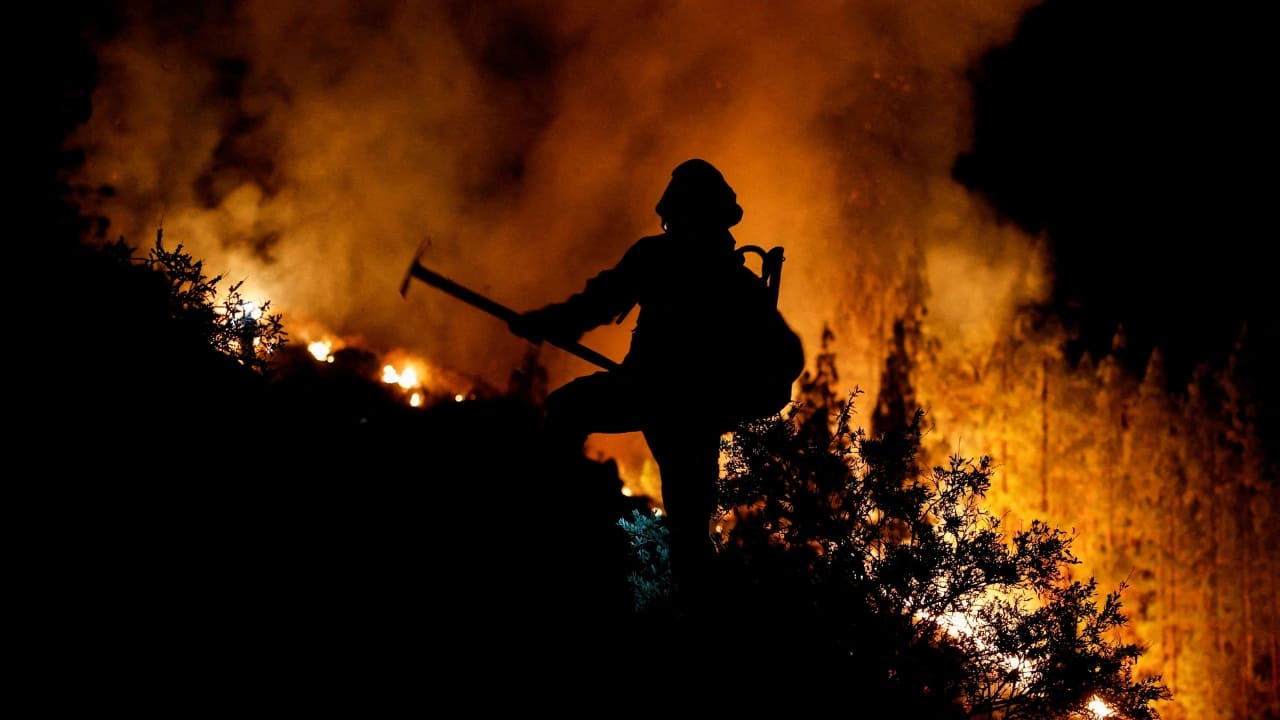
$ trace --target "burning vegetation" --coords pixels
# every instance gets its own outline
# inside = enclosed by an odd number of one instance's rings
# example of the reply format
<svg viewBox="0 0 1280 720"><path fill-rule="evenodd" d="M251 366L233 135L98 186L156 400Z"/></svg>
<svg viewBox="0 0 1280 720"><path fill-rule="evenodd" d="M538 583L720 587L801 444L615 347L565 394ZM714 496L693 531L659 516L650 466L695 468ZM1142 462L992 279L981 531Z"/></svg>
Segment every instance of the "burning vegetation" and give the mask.
<svg viewBox="0 0 1280 720"><path fill-rule="evenodd" d="M419 373L354 348L321 343L292 349L277 316L199 312L224 307L197 261L158 242L143 261L121 243L94 252L107 264L85 267L120 298L136 286L158 309L145 333L166 338L199 337L208 357L174 385L157 369L167 356L132 356L129 343L101 346L107 356L139 363L132 377L92 376L98 392L128 392L135 406L96 403L75 413L95 425L96 503L68 502L60 519L66 561L97 587L96 611L68 624L68 632L118 643L112 623L97 627L102 612L127 625L133 646L161 641L156 632L175 633L180 655L199 647L198 668L280 641L292 646L271 651L301 673L354 672L348 656L381 655L402 642L427 642L411 621L429 600L432 615L469 629L430 643L431 651L483 664L482 681L509 684L520 674L541 677L533 662L550 647L577 673L604 665L691 663L678 672L697 698L710 700L727 683L750 683L783 694L788 710L829 707L830 699L814 685L888 699L899 709L932 717L1155 718L1152 702L1169 697L1159 678L1132 678L1140 647L1108 637L1126 622L1117 593L1095 605L1095 582L1070 581L1064 571L1076 562L1066 535L1039 522L1007 539L981 502L990 484L991 462L958 459L924 474L918 464L922 413L878 439L853 426L853 397L839 403L830 384L830 355L821 356L791 409L726 436L715 611L695 621L673 605L663 567L662 515L643 498L628 498L613 462L556 465L538 439L537 398L519 397L520 383L503 393L412 400L429 382ZM339 610L362 619L325 622L325 651L313 657L304 652L313 623ZM513 529L540 516L532 531L554 559L525 555ZM161 587L184 588L162 609L134 602ZM221 597L251 590L259 600L250 607L223 607ZM201 466L232 474L210 495ZM253 332L215 333L223 324L251 318ZM513 480L546 473L560 481L526 488ZM357 672L394 672L397 654ZM165 672L141 657L129 665L149 676ZM193 626L187 618L216 609L217 621ZM429 579L413 570L431 557ZM408 633L393 644L382 633ZM230 465L207 464L220 453Z"/></svg>

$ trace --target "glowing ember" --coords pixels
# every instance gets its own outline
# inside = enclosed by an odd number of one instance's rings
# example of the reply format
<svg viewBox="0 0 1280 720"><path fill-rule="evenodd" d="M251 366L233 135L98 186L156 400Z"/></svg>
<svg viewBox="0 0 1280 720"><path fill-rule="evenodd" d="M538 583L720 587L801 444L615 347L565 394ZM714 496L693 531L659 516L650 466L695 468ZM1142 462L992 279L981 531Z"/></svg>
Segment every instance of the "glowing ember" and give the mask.
<svg viewBox="0 0 1280 720"><path fill-rule="evenodd" d="M391 365L385 365L383 368L382 382L389 384L397 384L399 380L399 375L395 368Z"/></svg>
<svg viewBox="0 0 1280 720"><path fill-rule="evenodd" d="M455 402L461 403L465 400L465 396L462 394L455 394L454 398Z"/></svg>
<svg viewBox="0 0 1280 720"><path fill-rule="evenodd" d="M415 392L411 394L409 402L412 407L421 407L423 402L423 398L421 392Z"/></svg>
<svg viewBox="0 0 1280 720"><path fill-rule="evenodd" d="M400 373L398 384L405 389L409 389L418 385L417 373L411 368L407 368Z"/></svg>
<svg viewBox="0 0 1280 720"><path fill-rule="evenodd" d="M308 351L316 360L324 362L332 363L334 359L331 353L332 347L332 343L327 341L316 341L311 343L307 347Z"/></svg>
<svg viewBox="0 0 1280 720"><path fill-rule="evenodd" d="M1099 718L1104 718L1113 715L1114 711L1100 698L1095 695L1090 701L1087 707L1094 717Z"/></svg>

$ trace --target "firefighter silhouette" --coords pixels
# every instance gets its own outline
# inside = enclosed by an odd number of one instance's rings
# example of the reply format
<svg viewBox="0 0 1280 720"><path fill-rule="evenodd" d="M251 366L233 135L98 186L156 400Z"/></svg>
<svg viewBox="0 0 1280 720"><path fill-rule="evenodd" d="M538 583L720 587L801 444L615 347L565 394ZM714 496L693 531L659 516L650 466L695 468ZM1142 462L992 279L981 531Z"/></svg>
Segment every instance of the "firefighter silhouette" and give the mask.
<svg viewBox="0 0 1280 720"><path fill-rule="evenodd" d="M735 192L714 165L696 158L677 165L656 207L663 233L636 240L615 265L590 278L581 291L560 302L520 314L508 324L514 333L536 342L574 343L588 330L621 319L638 307L628 352L618 368L577 377L551 392L545 400L544 425L554 444L579 458L589 434L641 432L657 465L669 536L670 564L678 602L691 609L706 599L714 549L709 525L715 511L721 437L741 421L775 412L789 399L790 385L804 369L801 343L776 310L776 291L749 267L730 230L744 217ZM764 389L783 386L785 398Z"/></svg>

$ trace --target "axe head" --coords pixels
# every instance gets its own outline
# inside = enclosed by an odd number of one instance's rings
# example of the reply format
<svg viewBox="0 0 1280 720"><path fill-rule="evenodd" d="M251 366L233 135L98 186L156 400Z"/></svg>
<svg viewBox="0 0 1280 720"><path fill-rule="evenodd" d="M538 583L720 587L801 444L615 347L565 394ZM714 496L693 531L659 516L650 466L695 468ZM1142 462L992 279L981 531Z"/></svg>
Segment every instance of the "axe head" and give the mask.
<svg viewBox="0 0 1280 720"><path fill-rule="evenodd" d="M417 251L410 263L400 286L400 295L405 298L414 274L415 269L419 267L421 258L430 243L430 238L425 238L419 246Z"/></svg>

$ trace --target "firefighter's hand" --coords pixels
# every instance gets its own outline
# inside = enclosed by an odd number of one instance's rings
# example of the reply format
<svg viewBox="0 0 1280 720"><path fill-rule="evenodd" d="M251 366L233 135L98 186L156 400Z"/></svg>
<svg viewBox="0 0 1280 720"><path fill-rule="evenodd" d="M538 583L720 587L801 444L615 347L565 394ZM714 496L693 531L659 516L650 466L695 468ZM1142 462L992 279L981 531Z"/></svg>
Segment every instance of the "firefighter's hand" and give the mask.
<svg viewBox="0 0 1280 720"><path fill-rule="evenodd" d="M545 314L540 311L536 310L522 313L509 320L508 327L512 333L535 344L541 344L547 336L547 326Z"/></svg>
<svg viewBox="0 0 1280 720"><path fill-rule="evenodd" d="M567 328L563 313L555 313L552 309L544 308L522 313L508 323L510 330L515 334L536 344L540 344L545 341L562 345L576 343L583 333L573 331Z"/></svg>

